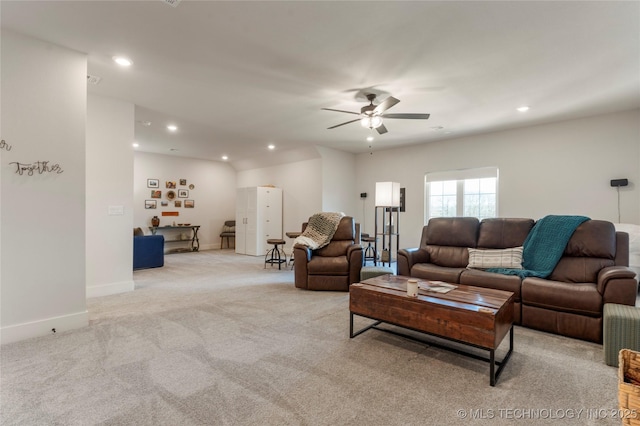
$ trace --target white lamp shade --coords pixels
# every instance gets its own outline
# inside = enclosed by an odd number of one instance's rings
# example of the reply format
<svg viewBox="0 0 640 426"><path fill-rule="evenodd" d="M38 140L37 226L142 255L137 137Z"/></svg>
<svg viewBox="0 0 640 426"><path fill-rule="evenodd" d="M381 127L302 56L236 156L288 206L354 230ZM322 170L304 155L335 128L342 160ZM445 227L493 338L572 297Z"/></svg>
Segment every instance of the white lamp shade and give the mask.
<svg viewBox="0 0 640 426"><path fill-rule="evenodd" d="M376 206L393 207L400 207L400 184L396 182L376 182L375 203Z"/></svg>

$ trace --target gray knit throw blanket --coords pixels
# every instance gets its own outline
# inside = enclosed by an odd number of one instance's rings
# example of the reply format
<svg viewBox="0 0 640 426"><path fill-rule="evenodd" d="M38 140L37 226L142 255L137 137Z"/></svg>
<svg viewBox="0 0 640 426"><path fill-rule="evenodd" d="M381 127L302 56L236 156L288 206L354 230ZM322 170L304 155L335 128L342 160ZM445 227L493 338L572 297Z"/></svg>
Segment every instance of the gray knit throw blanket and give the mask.
<svg viewBox="0 0 640 426"><path fill-rule="evenodd" d="M345 214L341 212L323 212L315 214L310 218L306 228L301 235L296 238L293 243L303 245L313 250L321 248L329 244L337 229L341 219Z"/></svg>

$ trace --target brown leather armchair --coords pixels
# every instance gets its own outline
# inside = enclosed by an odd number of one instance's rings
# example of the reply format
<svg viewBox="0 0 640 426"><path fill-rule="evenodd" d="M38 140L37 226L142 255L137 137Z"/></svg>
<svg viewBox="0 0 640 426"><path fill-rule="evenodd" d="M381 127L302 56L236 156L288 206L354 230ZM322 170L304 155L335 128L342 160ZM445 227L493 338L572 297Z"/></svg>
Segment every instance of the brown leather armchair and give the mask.
<svg viewBox="0 0 640 426"><path fill-rule="evenodd" d="M345 216L341 220L331 241L328 245L317 250L311 250L307 247L299 244L294 245L295 287L311 290L348 291L350 284L359 282L361 269L363 265L363 253L362 246L355 242L359 240L355 222L353 217ZM302 227L303 232L306 226L306 222Z"/></svg>

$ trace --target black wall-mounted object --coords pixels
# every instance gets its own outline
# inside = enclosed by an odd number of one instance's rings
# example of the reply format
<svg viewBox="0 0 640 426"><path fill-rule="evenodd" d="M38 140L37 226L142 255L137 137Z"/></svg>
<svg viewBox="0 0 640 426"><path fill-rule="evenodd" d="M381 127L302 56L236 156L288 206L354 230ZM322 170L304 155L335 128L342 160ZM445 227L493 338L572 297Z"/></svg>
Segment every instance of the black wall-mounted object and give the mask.
<svg viewBox="0 0 640 426"><path fill-rule="evenodd" d="M614 179L610 181L610 183L612 187L616 187L627 186L628 184L628 179Z"/></svg>
<svg viewBox="0 0 640 426"><path fill-rule="evenodd" d="M367 197L367 193L365 192L361 193L360 194L360 198L365 198Z"/></svg>

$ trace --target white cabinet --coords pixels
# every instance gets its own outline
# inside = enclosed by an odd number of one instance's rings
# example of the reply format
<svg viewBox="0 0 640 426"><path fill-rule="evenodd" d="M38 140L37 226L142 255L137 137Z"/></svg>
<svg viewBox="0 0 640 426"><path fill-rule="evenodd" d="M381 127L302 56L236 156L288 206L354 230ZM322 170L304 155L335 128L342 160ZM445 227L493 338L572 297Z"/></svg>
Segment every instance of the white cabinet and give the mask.
<svg viewBox="0 0 640 426"><path fill-rule="evenodd" d="M282 239L282 189L269 187L250 187L237 189L236 210L236 238L235 247L236 253L259 256L264 255L271 246L267 245L266 240L274 238Z"/></svg>

